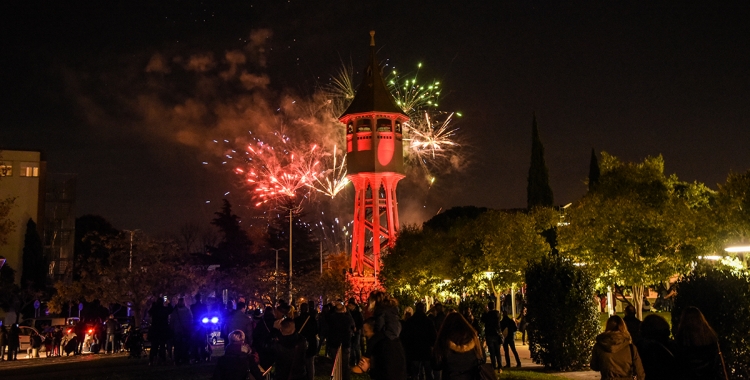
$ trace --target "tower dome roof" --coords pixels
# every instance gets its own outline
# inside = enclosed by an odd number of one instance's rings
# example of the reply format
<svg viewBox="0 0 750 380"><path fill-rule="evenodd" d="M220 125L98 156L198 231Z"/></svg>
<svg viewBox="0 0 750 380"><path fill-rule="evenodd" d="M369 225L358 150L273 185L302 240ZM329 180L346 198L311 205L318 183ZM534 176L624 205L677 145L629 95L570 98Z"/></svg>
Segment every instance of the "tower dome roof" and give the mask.
<svg viewBox="0 0 750 380"><path fill-rule="evenodd" d="M354 98L349 106L342 116L376 111L401 114L406 116L402 109L398 107L385 82L381 74L381 70L376 57L375 50L374 36L375 32L371 30L370 34L371 38L370 44L371 52L368 65L364 71L364 77L358 89Z"/></svg>

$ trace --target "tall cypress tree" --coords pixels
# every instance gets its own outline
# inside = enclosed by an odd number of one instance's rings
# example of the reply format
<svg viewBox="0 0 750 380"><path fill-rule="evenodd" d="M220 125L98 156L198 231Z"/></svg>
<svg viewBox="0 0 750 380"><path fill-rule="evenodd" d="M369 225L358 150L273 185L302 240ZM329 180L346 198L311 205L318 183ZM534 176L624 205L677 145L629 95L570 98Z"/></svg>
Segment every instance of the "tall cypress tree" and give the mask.
<svg viewBox="0 0 750 380"><path fill-rule="evenodd" d="M224 199L221 211L215 213L215 217L212 221L211 224L217 227L222 235L222 240L216 248L208 247L209 251L214 258L215 262L221 265L221 269L225 269L245 266L250 263L250 249L253 244L245 230L240 227L240 218L236 215L232 213L231 205L228 200Z"/></svg>
<svg viewBox="0 0 750 380"><path fill-rule="evenodd" d="M42 290L46 287L48 267L46 258L44 257L43 246L41 239L37 231L37 224L30 218L27 223L27 227L25 235L22 260L23 264L22 270L21 283L24 286L30 286L36 290Z"/></svg>
<svg viewBox="0 0 750 380"><path fill-rule="evenodd" d="M589 192L595 187L599 180L600 174L600 170L597 156L594 149L592 147L589 173L588 182L588 186Z"/></svg>
<svg viewBox="0 0 750 380"><path fill-rule="evenodd" d="M549 184L549 176L544 157L544 148L539 136L536 118L534 113L532 128L532 143L531 160L528 177L527 194L527 208L530 210L535 207L540 206L551 207L554 202L552 189Z"/></svg>

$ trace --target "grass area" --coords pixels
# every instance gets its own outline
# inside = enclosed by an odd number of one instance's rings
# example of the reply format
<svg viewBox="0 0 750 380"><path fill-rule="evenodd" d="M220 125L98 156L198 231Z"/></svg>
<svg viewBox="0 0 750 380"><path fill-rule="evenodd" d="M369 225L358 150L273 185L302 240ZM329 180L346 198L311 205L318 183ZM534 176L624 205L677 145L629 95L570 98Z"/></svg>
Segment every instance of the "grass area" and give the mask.
<svg viewBox="0 0 750 380"><path fill-rule="evenodd" d="M548 374L539 372L520 369L512 369L504 369L503 373L498 377L499 379L518 380L560 380L565 378Z"/></svg>

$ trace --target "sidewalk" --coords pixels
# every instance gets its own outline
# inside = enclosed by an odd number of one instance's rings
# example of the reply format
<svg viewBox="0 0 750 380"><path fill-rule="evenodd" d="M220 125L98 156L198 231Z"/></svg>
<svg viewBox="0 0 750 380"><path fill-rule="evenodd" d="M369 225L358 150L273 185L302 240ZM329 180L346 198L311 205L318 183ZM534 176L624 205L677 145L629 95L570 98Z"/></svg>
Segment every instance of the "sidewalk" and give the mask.
<svg viewBox="0 0 750 380"><path fill-rule="evenodd" d="M524 370L544 372L542 365L534 363L531 359L529 349L527 345L521 345L520 339L516 339L516 348L520 358L522 367L516 370ZM568 379L587 380L599 380L601 377L599 372L588 370L583 371L567 372L552 372L547 374L563 377ZM511 352L511 362L514 362L514 360ZM501 347L501 355L505 354ZM503 363L505 363L504 355L503 357Z"/></svg>

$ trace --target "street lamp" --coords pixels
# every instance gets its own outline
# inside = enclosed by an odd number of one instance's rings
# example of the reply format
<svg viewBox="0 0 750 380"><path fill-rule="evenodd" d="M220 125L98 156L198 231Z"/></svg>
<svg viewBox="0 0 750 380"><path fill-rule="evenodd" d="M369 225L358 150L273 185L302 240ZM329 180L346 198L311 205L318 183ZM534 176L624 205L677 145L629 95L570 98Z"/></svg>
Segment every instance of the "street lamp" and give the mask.
<svg viewBox="0 0 750 380"><path fill-rule="evenodd" d="M133 246L134 234L137 232L141 232L140 228L133 230L122 230L125 232L129 232L130 234L130 243L129 258L129 262L128 271L132 273ZM127 316L131 316L131 308L132 307L128 306L127 311Z"/></svg>
<svg viewBox="0 0 750 380"><path fill-rule="evenodd" d="M286 250L286 248L281 248L277 249L273 248L271 249L275 251L276 257L275 255L276 261L276 267L274 275L275 279L275 298L278 298L278 279L279 261L278 252L284 250Z"/></svg>

